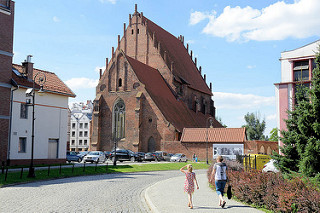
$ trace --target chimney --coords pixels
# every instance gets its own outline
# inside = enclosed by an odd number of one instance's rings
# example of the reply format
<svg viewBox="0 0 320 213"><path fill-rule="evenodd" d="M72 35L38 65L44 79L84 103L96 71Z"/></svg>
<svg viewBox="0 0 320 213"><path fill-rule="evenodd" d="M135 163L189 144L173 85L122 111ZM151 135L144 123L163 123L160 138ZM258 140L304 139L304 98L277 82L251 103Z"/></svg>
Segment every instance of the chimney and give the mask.
<svg viewBox="0 0 320 213"><path fill-rule="evenodd" d="M112 47L112 59L114 55L114 47Z"/></svg>
<svg viewBox="0 0 320 213"><path fill-rule="evenodd" d="M108 58L106 58L106 71L108 67Z"/></svg>
<svg viewBox="0 0 320 213"><path fill-rule="evenodd" d="M203 77L205 82L206 82L206 75L205 73Z"/></svg>
<svg viewBox="0 0 320 213"><path fill-rule="evenodd" d="M100 80L102 76L102 69L100 69Z"/></svg>
<svg viewBox="0 0 320 213"><path fill-rule="evenodd" d="M23 63L22 61L23 71L23 75L27 77L28 79L32 79L33 81L33 62L32 64L31 59L32 55L28 55L26 60Z"/></svg>
<svg viewBox="0 0 320 213"><path fill-rule="evenodd" d="M124 23L123 34L124 38L126 34L126 23Z"/></svg>
<svg viewBox="0 0 320 213"><path fill-rule="evenodd" d="M197 66L197 58L195 56L195 66Z"/></svg>
<svg viewBox="0 0 320 213"><path fill-rule="evenodd" d="M187 42L187 47L186 48L188 53L189 48L189 44Z"/></svg>
<svg viewBox="0 0 320 213"><path fill-rule="evenodd" d="M135 4L135 13L137 13L137 4Z"/></svg>
<svg viewBox="0 0 320 213"><path fill-rule="evenodd" d="M202 71L202 67L200 65L199 69L200 75Z"/></svg>
<svg viewBox="0 0 320 213"><path fill-rule="evenodd" d="M212 82L210 82L210 90L212 93Z"/></svg>
<svg viewBox="0 0 320 213"><path fill-rule="evenodd" d="M192 60L192 49L190 53L191 58Z"/></svg>

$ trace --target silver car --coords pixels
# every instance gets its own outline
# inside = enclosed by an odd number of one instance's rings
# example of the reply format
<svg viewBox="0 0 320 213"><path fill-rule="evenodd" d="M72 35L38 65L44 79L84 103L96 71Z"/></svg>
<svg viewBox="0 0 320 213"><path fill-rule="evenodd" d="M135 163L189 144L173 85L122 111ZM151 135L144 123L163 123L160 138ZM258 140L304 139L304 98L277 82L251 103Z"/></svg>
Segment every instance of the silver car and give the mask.
<svg viewBox="0 0 320 213"><path fill-rule="evenodd" d="M105 154L103 153L105 152L99 151L92 151L90 152L85 156L83 160L85 163L88 162L94 163L105 162L106 158Z"/></svg>
<svg viewBox="0 0 320 213"><path fill-rule="evenodd" d="M184 154L180 153L176 153L178 154L173 155L170 160L172 162L187 162L188 159L187 158Z"/></svg>

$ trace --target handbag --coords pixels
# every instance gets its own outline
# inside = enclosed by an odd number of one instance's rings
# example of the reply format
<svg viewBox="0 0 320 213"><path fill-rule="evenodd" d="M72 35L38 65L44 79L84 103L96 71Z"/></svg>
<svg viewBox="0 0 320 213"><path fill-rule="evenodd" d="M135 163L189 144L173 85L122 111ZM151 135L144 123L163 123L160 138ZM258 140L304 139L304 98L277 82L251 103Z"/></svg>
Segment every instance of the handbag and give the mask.
<svg viewBox="0 0 320 213"><path fill-rule="evenodd" d="M231 199L232 197L232 190L231 185L228 185L227 194L228 199Z"/></svg>

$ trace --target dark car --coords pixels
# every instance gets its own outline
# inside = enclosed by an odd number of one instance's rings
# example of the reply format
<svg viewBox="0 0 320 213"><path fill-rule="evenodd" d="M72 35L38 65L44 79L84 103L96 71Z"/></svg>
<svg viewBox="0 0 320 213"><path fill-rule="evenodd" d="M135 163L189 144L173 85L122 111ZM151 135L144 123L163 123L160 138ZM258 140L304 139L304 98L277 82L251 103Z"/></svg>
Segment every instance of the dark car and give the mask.
<svg viewBox="0 0 320 213"><path fill-rule="evenodd" d="M79 153L74 151L69 151L71 152L67 152L66 159L70 164L71 162L72 161L81 162L82 160L81 154L80 156Z"/></svg>
<svg viewBox="0 0 320 213"><path fill-rule="evenodd" d="M106 159L111 159L111 152L109 151L104 151L105 155L106 155Z"/></svg>
<svg viewBox="0 0 320 213"><path fill-rule="evenodd" d="M116 161L120 161L121 162L125 161L129 161L133 162L138 161L139 158L138 155L133 152L134 151L123 149L118 149L120 150L116 150L116 156L113 150L111 153L111 159L113 162L115 157L116 159Z"/></svg>
<svg viewBox="0 0 320 213"><path fill-rule="evenodd" d="M136 153L138 156L138 161L144 161L145 159L145 153L143 152L136 152Z"/></svg>

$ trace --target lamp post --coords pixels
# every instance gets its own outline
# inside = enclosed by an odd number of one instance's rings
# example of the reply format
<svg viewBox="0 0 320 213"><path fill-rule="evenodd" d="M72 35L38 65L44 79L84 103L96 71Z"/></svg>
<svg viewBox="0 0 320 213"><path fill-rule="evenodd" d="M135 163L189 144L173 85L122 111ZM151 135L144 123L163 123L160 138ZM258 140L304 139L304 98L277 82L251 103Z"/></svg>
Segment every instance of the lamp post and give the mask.
<svg viewBox="0 0 320 213"><path fill-rule="evenodd" d="M32 96L32 103L31 105L33 109L32 112L32 137L31 156L31 161L29 169L28 176L26 177L33 178L35 177L34 166L33 168L34 154L34 130L35 112L35 84L36 80L39 86L40 84L40 89L38 92L39 96L40 95L44 93L43 86L46 81L46 77L44 73L40 72L38 72L34 77L33 82L33 86L32 90L28 89L26 93L26 96Z"/></svg>
<svg viewBox="0 0 320 213"><path fill-rule="evenodd" d="M208 117L207 119L206 126L206 163L209 164L208 159L208 121L210 124L210 128L212 126L213 118L212 117Z"/></svg>
<svg viewBox="0 0 320 213"><path fill-rule="evenodd" d="M113 162L113 166L116 166L116 160L117 162L116 155L117 142L118 140L117 129L115 126L114 137L114 155Z"/></svg>

